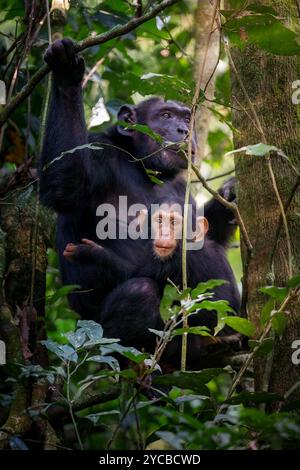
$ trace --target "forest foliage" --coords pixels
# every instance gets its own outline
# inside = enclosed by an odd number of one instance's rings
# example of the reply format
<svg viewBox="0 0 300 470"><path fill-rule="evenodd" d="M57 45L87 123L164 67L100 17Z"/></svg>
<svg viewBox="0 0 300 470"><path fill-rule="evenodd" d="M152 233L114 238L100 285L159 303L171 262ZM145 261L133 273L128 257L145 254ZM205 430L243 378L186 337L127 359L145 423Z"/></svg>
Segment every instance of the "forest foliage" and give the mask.
<svg viewBox="0 0 300 470"><path fill-rule="evenodd" d="M53 244L48 249L48 268L46 278L46 322L47 338L41 342L49 352L50 366L44 367L25 359L22 364L7 364L4 375L0 375L0 420L4 422L15 396L15 384L46 380L52 387L63 384L54 401L23 410L34 421L39 417L50 422L63 445L73 448L96 449L130 449L151 448L182 449L277 449L297 447L300 439L300 422L295 410L299 409L300 401L288 402L286 396L253 390L253 376L251 366L241 372L240 363L193 372L179 371L164 375L156 374L158 364L146 353L121 346L117 339L104 338L101 326L91 321L81 321L68 305L67 296L77 286L61 286L57 256ZM152 94L192 104L195 87L193 75L194 57L195 1L180 1L130 32L98 45L87 48L82 52L86 63L86 73L83 85L86 120L90 130L103 130L116 121L118 108L125 103L135 103ZM300 44L295 31L270 5L236 0L234 9L219 11L222 24L221 49L216 80L215 97L208 105L212 116L203 171L207 179L234 171L232 134L230 77L226 47L243 49L247 45L252 44L271 54L289 56L300 55ZM217 332L226 324L249 338L248 365L254 355L265 357L273 353L274 336L281 337L286 326L284 306L288 298L300 284L300 275L289 280L286 286L264 286L265 301L261 316L260 330L247 318L227 316L231 309L225 301L213 302L209 293L214 285L211 281L192 290L180 292L173 286L167 285L160 309L165 320L175 317L184 309L190 314L200 306L218 311ZM29 15L23 1L1 0L0 25L0 79L6 82L8 99L12 99L44 64L43 55L48 44L47 14L43 1L33 22L29 24ZM35 87L29 97L15 109L3 127L0 137L0 179L2 195L9 177L35 167L40 151L43 115L47 94L47 77ZM52 34L61 34L78 42L124 24L137 14L137 5L141 4L147 9L149 3L160 3L110 0L72 0L64 18L51 21ZM228 253L239 283L242 275L238 233ZM239 151L263 158L275 147L258 142ZM35 199L34 178L28 183L19 185L20 194L18 204ZM10 436L10 446L30 448L33 444L23 436ZM131 361L132 367L122 371L118 359L122 355ZM204 327L196 327L190 334L210 335ZM204 200L209 196L195 185L198 200ZM214 190L224 181L223 177L210 181ZM169 335L182 335L184 331L175 326ZM165 341L164 332L157 332L159 342ZM201 90L199 102L205 101L205 91ZM154 378L149 381L150 371ZM59 445L54 438L53 445Z"/></svg>

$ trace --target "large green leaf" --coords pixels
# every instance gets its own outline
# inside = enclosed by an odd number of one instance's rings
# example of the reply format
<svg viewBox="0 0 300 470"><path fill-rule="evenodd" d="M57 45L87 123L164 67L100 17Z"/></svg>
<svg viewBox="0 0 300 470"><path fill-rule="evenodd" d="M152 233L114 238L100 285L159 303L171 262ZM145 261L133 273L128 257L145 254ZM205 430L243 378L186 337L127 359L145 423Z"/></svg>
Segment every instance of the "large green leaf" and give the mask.
<svg viewBox="0 0 300 470"><path fill-rule="evenodd" d="M227 372L223 369L219 368L213 368L211 369L205 369L201 371L197 372L182 372L178 371L171 374L167 374L163 376L157 376L153 379L155 383L167 386L175 386L179 388L186 389L190 389L195 391L205 396L210 396L210 392L206 386L206 384L219 375Z"/></svg>
<svg viewBox="0 0 300 470"><path fill-rule="evenodd" d="M269 337L270 338L266 338L262 341L261 342L257 340L249 340L248 342L251 352L255 347L259 348L255 351L255 356L262 357L268 356L273 350L274 346L274 339Z"/></svg>
<svg viewBox="0 0 300 470"><path fill-rule="evenodd" d="M77 323L77 327L79 327L86 335L89 339L89 341L85 342L84 346L92 346L96 345L100 343L103 337L103 329L100 324L97 323L91 320L79 320Z"/></svg>
<svg viewBox="0 0 300 470"><path fill-rule="evenodd" d="M261 325L265 325L269 320L273 309L274 309L274 304L275 302L273 298L270 298L263 307L261 313L260 319L260 323Z"/></svg>
<svg viewBox="0 0 300 470"><path fill-rule="evenodd" d="M45 340L40 342L50 351L53 352L56 356L65 361L68 361L77 362L78 358L78 356L76 352L71 346L67 345L62 345L51 340Z"/></svg>
<svg viewBox="0 0 300 470"><path fill-rule="evenodd" d="M255 332L255 325L253 324L248 320L244 318L231 316L229 316L224 319L225 324L229 326L238 332L246 336L250 337L254 336Z"/></svg>
<svg viewBox="0 0 300 470"><path fill-rule="evenodd" d="M267 294L268 296L281 302L285 299L288 294L288 288L284 287L270 286L265 286L267 287L259 288L260 292Z"/></svg>
<svg viewBox="0 0 300 470"><path fill-rule="evenodd" d="M287 325L287 317L285 313L280 311L278 311L272 315L272 321L271 319L273 330L277 333L280 338L282 337L284 332Z"/></svg>
<svg viewBox="0 0 300 470"><path fill-rule="evenodd" d="M189 312L195 310L195 305L198 309L212 311L216 311L221 314L226 315L227 313L234 312L227 301L223 300L214 301L208 300L204 300L193 306L190 310L189 308Z"/></svg>
<svg viewBox="0 0 300 470"><path fill-rule="evenodd" d="M198 297L198 295L202 294L209 290L213 290L214 288L225 284L229 282L228 281L220 279L210 279L209 281L198 283L198 285L191 291L191 295L192 299L194 299Z"/></svg>

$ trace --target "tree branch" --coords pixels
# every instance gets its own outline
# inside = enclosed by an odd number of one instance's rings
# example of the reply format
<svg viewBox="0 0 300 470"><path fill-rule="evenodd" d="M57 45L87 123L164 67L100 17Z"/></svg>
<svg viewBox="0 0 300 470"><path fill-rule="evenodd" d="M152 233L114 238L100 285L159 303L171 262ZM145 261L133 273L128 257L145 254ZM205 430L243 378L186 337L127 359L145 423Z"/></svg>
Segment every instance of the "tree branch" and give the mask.
<svg viewBox="0 0 300 470"><path fill-rule="evenodd" d="M105 391L100 392L88 391L86 392L84 397L77 400L73 402L73 411L75 412L80 411L87 408L116 399L120 394L120 386L117 384ZM64 416L68 415L69 411L65 401L56 401L49 407L47 411L47 415L51 420L55 420Z"/></svg>
<svg viewBox="0 0 300 470"><path fill-rule="evenodd" d="M134 17L124 25L118 25L108 31L93 37L89 37L75 45L75 50L79 52L85 49L93 46L102 44L110 40L128 33L144 23L155 17L155 16L166 8L180 1L181 0L163 0L157 6L141 17ZM29 83L27 83L19 93L8 103L3 111L0 115L0 127L3 125L13 112L32 92L38 84L51 70L48 65L44 65L37 73L33 75Z"/></svg>

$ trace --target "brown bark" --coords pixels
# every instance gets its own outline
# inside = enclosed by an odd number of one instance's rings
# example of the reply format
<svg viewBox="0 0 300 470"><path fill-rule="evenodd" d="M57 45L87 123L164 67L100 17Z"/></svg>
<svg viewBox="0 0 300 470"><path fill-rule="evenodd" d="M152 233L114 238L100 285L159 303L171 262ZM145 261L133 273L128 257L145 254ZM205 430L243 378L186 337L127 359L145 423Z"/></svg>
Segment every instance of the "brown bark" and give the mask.
<svg viewBox="0 0 300 470"><path fill-rule="evenodd" d="M202 76L200 87L203 91L205 88L205 96L210 100L214 98L215 82L215 70L219 57L220 33L215 21L212 32L211 26L214 9L214 4L217 0L212 1L208 0L198 0L195 18L196 31L195 38L195 80ZM199 163L204 159L209 129L209 125L211 118L211 111L206 107L208 102L206 101L198 108L196 119L197 145L197 158Z"/></svg>
<svg viewBox="0 0 300 470"><path fill-rule="evenodd" d="M7 418L0 432L0 448L6 448L10 435L24 435L31 429L31 422L26 410L35 400L34 395L30 392L36 388L30 388L27 380L19 380L19 364L28 363L29 358L32 363L47 366L47 355L40 345L39 340L44 338L45 290L45 279L47 263L47 256L46 251L52 237L54 225L53 215L47 210L41 207L37 210L36 192L28 184L27 179L26 190L16 188L5 194L0 206L0 279L1 285L0 308L0 339L5 342L7 354L6 361L10 367L10 376L14 374L17 380L16 385L16 394ZM45 388L42 402L44 402L47 390Z"/></svg>
<svg viewBox="0 0 300 470"><path fill-rule="evenodd" d="M292 83L300 77L300 58L296 56L286 57L271 55L250 44L242 51L231 47L231 54L234 64L231 68L233 106L243 111L233 110L233 124L237 130L234 135L235 148L264 141L263 137L254 124L253 110L241 85L242 81L262 127L265 141L283 150L293 164L300 170L300 144L299 107L292 103ZM242 154L235 158L236 172L238 183L238 205L253 245L253 257L250 261L247 278L243 286L247 291L249 316L258 326L262 308L267 298L257 290L266 285L284 286L288 278L288 260L287 237L282 222L279 235L277 229L280 218L280 209L271 180L266 157L255 157ZM282 340L276 339L273 358L266 361L256 359L255 368L256 385L258 389L265 389L282 394L286 393L300 378L300 369L291 362L291 345L294 340L300 338L300 299L289 306L287 311L288 324ZM271 161L281 199L284 205L292 198L286 214L291 241L293 273L299 275L300 261L300 226L299 222L300 194L299 187L295 190L297 175L288 163L277 154L272 154ZM294 3L281 0L271 1L261 1L255 2L264 5L270 4L286 20L287 26L292 27L291 17L297 17L296 7ZM292 396L300 398L299 387ZM229 0L227 4L228 9L234 4ZM241 252L245 263L245 249Z"/></svg>

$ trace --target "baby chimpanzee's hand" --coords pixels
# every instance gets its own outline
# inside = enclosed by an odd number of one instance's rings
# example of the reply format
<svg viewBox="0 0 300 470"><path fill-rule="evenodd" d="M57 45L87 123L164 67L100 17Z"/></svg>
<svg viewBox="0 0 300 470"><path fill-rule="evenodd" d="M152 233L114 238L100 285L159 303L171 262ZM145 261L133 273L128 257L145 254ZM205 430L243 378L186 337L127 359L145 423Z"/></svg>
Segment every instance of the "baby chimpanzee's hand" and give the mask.
<svg viewBox="0 0 300 470"><path fill-rule="evenodd" d="M71 261L80 262L89 261L93 260L94 254L102 251L104 248L91 240L87 239L82 239L83 244L78 244L68 243L65 248L63 255L67 260Z"/></svg>
<svg viewBox="0 0 300 470"><path fill-rule="evenodd" d="M73 261L74 256L76 256L76 252L78 249L79 245L76 245L72 243L68 243L65 248L64 253L63 251L63 256L69 260L69 261Z"/></svg>

